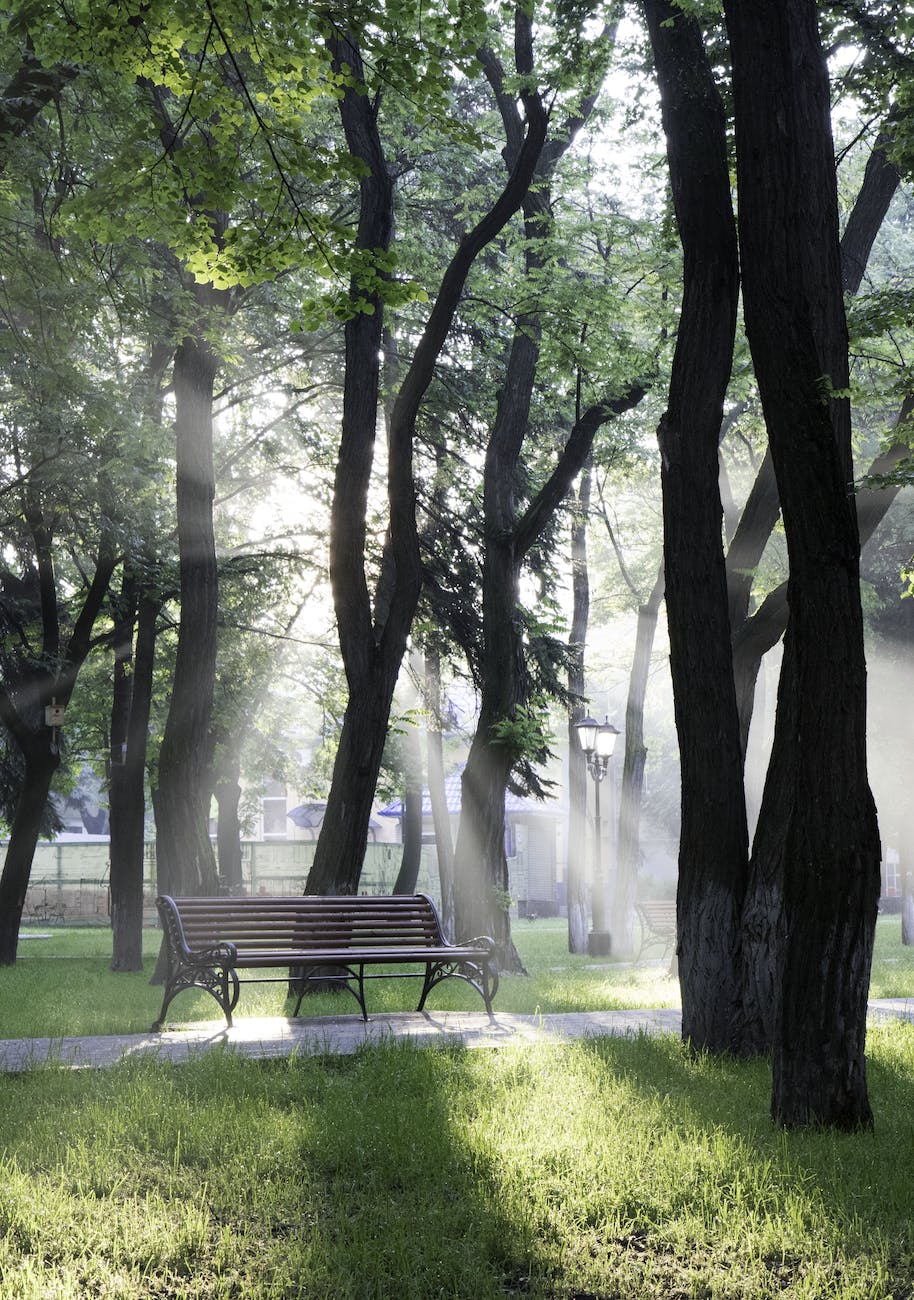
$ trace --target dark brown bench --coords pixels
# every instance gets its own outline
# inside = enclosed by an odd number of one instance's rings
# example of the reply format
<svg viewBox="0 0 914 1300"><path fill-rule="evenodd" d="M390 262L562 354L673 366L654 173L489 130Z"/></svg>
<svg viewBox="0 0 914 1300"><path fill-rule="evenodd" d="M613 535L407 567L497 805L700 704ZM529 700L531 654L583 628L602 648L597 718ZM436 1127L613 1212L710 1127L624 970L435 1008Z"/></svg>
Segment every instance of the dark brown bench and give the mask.
<svg viewBox="0 0 914 1300"><path fill-rule="evenodd" d="M635 910L640 920L642 929L641 944L638 955L639 959L644 949L654 943L660 942L664 944L663 957L675 949L677 929L677 919L676 902L672 900L640 900L635 903Z"/></svg>
<svg viewBox="0 0 914 1300"><path fill-rule="evenodd" d="M365 979L417 977L424 981L417 1009L421 1011L431 990L447 978L462 978L480 992L490 1016L498 982L494 940L484 937L453 946L445 939L434 904L425 894L409 896L178 897L159 896L157 905L167 948L168 970L161 1012L152 1030L162 1029L169 1004L180 991L195 987L207 990L218 1002L230 1027L242 982L293 982L299 994L293 1015L297 1017L308 982L319 981L348 989L355 997L366 1021ZM238 970L272 971L285 968L286 975L239 981ZM413 966L421 969L393 972L366 967Z"/></svg>

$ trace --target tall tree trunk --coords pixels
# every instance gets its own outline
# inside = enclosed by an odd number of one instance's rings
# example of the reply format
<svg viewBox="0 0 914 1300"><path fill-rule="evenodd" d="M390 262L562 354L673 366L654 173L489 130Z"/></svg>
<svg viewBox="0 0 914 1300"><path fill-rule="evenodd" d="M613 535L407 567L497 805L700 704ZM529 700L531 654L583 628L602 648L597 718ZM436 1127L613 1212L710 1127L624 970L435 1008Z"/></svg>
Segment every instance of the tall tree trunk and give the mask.
<svg viewBox="0 0 914 1300"><path fill-rule="evenodd" d="M585 717L585 650L589 617L589 576L587 560L587 519L589 511L592 473L590 458L583 469L571 523L572 611L569 644L568 692L572 701L568 722L568 827L566 843L566 897L569 952L579 954L587 953L588 909L586 859L587 822L586 818L587 774L586 758L579 743L576 724Z"/></svg>
<svg viewBox="0 0 914 1300"><path fill-rule="evenodd" d="M664 595L664 571L662 566L648 599L639 607L635 646L626 707L623 770L621 786L618 840L616 892L614 900L612 927L616 955L629 954L633 948L632 923L640 862L640 823L643 793L644 770L647 756L643 729L644 709L653 645L660 605Z"/></svg>
<svg viewBox="0 0 914 1300"><path fill-rule="evenodd" d="M13 965L16 959L20 925L35 851L52 782L60 763L60 756L50 727L40 727L23 750L25 765L24 782L18 799L0 881L0 965Z"/></svg>
<svg viewBox="0 0 914 1300"><path fill-rule="evenodd" d="M756 612L750 616L748 603L756 569L781 509L770 449L764 458L727 555L727 567L734 663L742 748L745 755L752 716L756 683L764 654L779 641L787 626L786 585L771 592ZM897 167L885 154L893 136L891 125L881 131L865 169L864 180L849 217L840 244L843 291L854 295L859 290L870 252L901 178ZM867 541L898 491L864 491L858 499L858 523L862 545ZM869 472L875 474L886 473L910 452L905 441L899 440L876 459ZM906 397L895 427L901 428L911 417L911 399Z"/></svg>
<svg viewBox="0 0 914 1300"><path fill-rule="evenodd" d="M216 894L218 885L216 861L209 835L209 808L212 780L212 739L210 726L215 679L218 584L213 518L215 488L212 417L214 380L219 363L211 346L204 338L187 336L176 351L174 365L176 460L176 490L180 575L180 621L171 698L159 757L156 800L157 862L160 891L175 894Z"/></svg>
<svg viewBox="0 0 914 1300"><path fill-rule="evenodd" d="M667 0L646 0L645 8L658 78L675 210L684 257L684 290L667 410L658 428L663 494L665 586L675 710L682 774L682 822L679 856L677 947L683 1008L682 1034L697 1049L740 1051L742 979L739 924L747 878L748 842L728 615L718 471L719 434L732 361L738 291L736 232L731 203L725 117L697 22Z"/></svg>
<svg viewBox="0 0 914 1300"><path fill-rule="evenodd" d="M788 547L790 616L780 683L774 743L752 861L771 895L776 980L772 1040L772 1115L778 1123L852 1128L871 1123L864 1062L866 1005L880 877L880 848L875 809L867 780L865 742L865 669L859 585L859 542L852 496L847 349L837 222L837 199L827 71L819 40L816 6L808 0L769 0L763 4L725 0L732 58L745 319L777 477Z"/></svg>
<svg viewBox="0 0 914 1300"><path fill-rule="evenodd" d="M124 621L123 636L115 650L115 682L111 730L111 775L109 788L112 949L112 971L142 970L143 879L145 832L145 800L144 783L152 689L157 620L162 604L160 595L144 591L131 600L136 616ZM134 622L136 627L136 642L133 646Z"/></svg>

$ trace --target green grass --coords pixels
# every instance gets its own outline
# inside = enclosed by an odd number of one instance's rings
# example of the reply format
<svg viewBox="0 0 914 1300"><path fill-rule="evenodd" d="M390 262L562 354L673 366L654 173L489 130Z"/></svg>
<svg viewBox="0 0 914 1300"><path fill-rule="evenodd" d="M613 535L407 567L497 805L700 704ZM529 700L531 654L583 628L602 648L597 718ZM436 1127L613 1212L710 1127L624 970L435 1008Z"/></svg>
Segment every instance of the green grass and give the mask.
<svg viewBox="0 0 914 1300"><path fill-rule="evenodd" d="M354 1057L257 1063L220 1050L185 1065L133 1061L109 1071L73 1072L50 1068L7 1080L0 1091L0 1294L13 1300L81 1300L85 1297L208 1300L494 1300L505 1295L558 1300L823 1298L901 1300L914 1294L914 1199L909 1164L914 1125L914 1029L897 1024L872 1031L870 1077L878 1123L875 1135L783 1134L767 1121L769 1078L765 1065L691 1058L673 1038L584 1041L557 1047L431 1052L405 1046L373 1047Z"/></svg>
<svg viewBox="0 0 914 1300"><path fill-rule="evenodd" d="M868 1042L870 1093L878 1124L873 1134L783 1133L770 1125L768 1065L691 1057L674 1037L611 1039L484 1051L422 1051L407 1044L366 1048L354 1057L248 1061L223 1047L182 1065L138 1059L104 1071L70 1071L53 1065L0 1081L0 1297L20 1300L489 1300L512 1296L546 1300L910 1300L914 1297L914 1026L895 1024L872 1027ZM5 1027L26 991L35 1001L19 1022L34 1032L74 1033L98 1021L114 1028L146 1027L159 1002L146 977L108 973L110 936L101 931L55 931L52 940L26 940L23 961L0 973L0 1009ZM628 970L566 955L561 923L519 924L516 937L531 977L507 979L497 1004L504 1010L673 1002L675 989L658 964ZM879 921L873 995L904 996L913 988L910 954L900 948L898 917ZM283 1011L281 990L245 988L240 1009L262 1014L261 998ZM213 1000L187 993L179 1015L213 1018ZM403 984L371 990L392 1000Z"/></svg>

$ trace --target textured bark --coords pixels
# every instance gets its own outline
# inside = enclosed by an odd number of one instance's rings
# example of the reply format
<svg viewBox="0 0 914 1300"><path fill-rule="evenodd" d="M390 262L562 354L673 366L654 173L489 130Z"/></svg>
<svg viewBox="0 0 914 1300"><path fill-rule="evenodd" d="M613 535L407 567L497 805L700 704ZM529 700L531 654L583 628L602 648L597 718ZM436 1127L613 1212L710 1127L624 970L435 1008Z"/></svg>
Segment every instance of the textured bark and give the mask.
<svg viewBox="0 0 914 1300"><path fill-rule="evenodd" d="M138 591L127 600L132 613L124 621L115 649L115 682L111 729L111 772L109 788L112 971L134 971L142 969L143 882L145 829L145 804L144 779L152 689L156 626L162 600L156 594Z"/></svg>
<svg viewBox="0 0 914 1300"><path fill-rule="evenodd" d="M51 728L41 727L28 741L23 750L25 769L23 786L18 799L0 879L0 966L15 964L20 926L33 859L39 836L41 823L53 779L60 762L59 753L52 743Z"/></svg>
<svg viewBox="0 0 914 1300"><path fill-rule="evenodd" d="M738 291L736 232L731 204L724 111L707 58L699 25L667 0L646 0L645 8L657 72L675 210L684 257L684 290L667 410L658 428L663 493L665 588L675 711L682 775L682 807L677 904L679 969L683 1008L683 1035L696 1049L742 1052L741 1027L742 978L739 922L747 879L748 842L731 649L718 474L718 442L732 360Z"/></svg>
<svg viewBox="0 0 914 1300"><path fill-rule="evenodd" d="M377 417L379 364L383 303L353 284L353 291L371 299L372 315L363 312L347 323L342 437L331 518L331 583L349 694L325 816L306 888L308 893L356 892L365 850L368 822L387 728L392 697L421 586L413 462L413 441L416 419L461 298L467 277L479 252L495 238L518 209L529 185L545 134L546 116L537 94L522 91L526 115L526 135L506 185L491 209L462 240L445 272L433 306L391 410L388 429L388 550L393 580L383 602L383 623L374 619L365 571L365 515ZM340 104L349 150L367 165L360 181L359 248L384 249L389 245L392 217L392 192L371 99L349 88ZM361 57L353 44L341 36L333 42L334 58L348 65L358 82L362 79ZM529 18L519 9L516 14L517 43L523 49L533 39Z"/></svg>
<svg viewBox="0 0 914 1300"><path fill-rule="evenodd" d="M569 953L587 953L588 917L586 862L586 821L587 772L586 759L579 742L576 725L585 715L585 651L589 617L590 596L587 557L587 517L589 513L592 469L589 460L582 473L571 525L572 611L569 646L568 693L573 702L568 719L568 825L566 845L566 894Z"/></svg>
<svg viewBox="0 0 914 1300"><path fill-rule="evenodd" d="M763 462L727 555L727 566L735 677L740 720L742 750L745 755L753 709L756 683L763 655L779 641L787 626L786 584L769 595L756 612L749 616L749 600L754 574L779 513L780 507L770 450ZM854 295L860 287L871 249L900 180L898 169L885 155L892 138L891 127L881 131L865 170L864 179L845 228L840 245L843 291ZM866 490L858 496L858 521L861 543L865 543L885 514L898 489ZM910 452L906 443L897 443L879 456L870 468L870 474L886 473ZM906 398L896 424L900 427L911 418L911 401Z"/></svg>
<svg viewBox="0 0 914 1300"><path fill-rule="evenodd" d="M634 655L629 681L625 720L625 741L620 799L616 890L613 906L612 927L615 954L619 956L632 951L634 907L640 858L640 827L644 772L647 754L643 730L644 707L653 645L660 605L664 594L664 573L662 569L647 600L639 607Z"/></svg>
<svg viewBox="0 0 914 1300"><path fill-rule="evenodd" d="M816 7L807 0L728 1L725 6L732 58L745 319L778 482L789 555L789 622L779 692L775 735L752 864L770 898L771 967L775 973L772 1115L785 1125L821 1124L850 1129L871 1122L864 1063L866 1001L880 879L878 826L865 770L865 672L859 588L859 542L852 498L849 407L845 397L848 371L827 72L818 37Z"/></svg>
<svg viewBox="0 0 914 1300"><path fill-rule="evenodd" d="M218 887L216 861L209 835L209 808L212 779L213 742L210 728L215 677L218 581L213 520L215 488L212 415L217 358L205 338L187 336L176 350L174 363L176 482L180 583L180 620L171 697L158 763L156 813L158 883L161 892L180 894L215 894Z"/></svg>

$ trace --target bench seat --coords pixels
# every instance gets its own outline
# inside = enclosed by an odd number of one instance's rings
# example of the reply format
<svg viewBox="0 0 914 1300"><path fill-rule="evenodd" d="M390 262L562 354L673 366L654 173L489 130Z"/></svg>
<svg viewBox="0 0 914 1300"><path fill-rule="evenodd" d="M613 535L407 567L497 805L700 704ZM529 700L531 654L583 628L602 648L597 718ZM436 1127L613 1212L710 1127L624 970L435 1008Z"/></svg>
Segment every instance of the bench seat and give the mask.
<svg viewBox="0 0 914 1300"><path fill-rule="evenodd" d="M239 970L287 970L281 980L294 983L298 996L293 1015L297 1016L309 981L340 986L353 993L366 1020L365 981L371 978L422 978L423 984L417 1009L421 1011L431 990L446 978L463 978L479 991L490 1016L498 979L494 940L485 937L454 945L445 940L435 906L426 895L327 897L320 896L219 898L173 897L164 894L157 901L169 963L161 1012L152 1030L162 1029L171 1000L184 989L195 987L207 990L221 1006L230 1027L240 991ZM366 972L366 967L395 967L401 969Z"/></svg>

